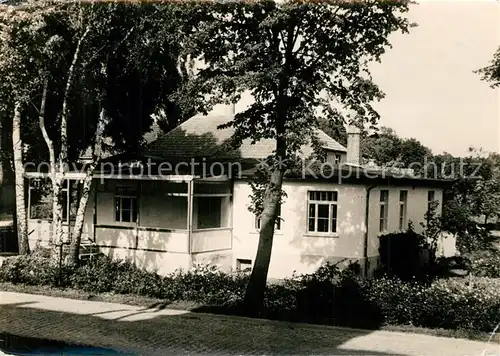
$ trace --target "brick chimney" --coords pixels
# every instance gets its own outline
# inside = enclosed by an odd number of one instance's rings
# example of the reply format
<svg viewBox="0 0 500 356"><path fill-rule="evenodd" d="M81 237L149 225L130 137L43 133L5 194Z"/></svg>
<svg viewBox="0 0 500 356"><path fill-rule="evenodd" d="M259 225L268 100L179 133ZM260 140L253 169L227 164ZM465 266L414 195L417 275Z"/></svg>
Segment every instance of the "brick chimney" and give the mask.
<svg viewBox="0 0 500 356"><path fill-rule="evenodd" d="M347 129L348 138L347 139L347 148L346 163L356 165L360 165L361 156L360 155L360 138L361 130L355 126L349 125Z"/></svg>

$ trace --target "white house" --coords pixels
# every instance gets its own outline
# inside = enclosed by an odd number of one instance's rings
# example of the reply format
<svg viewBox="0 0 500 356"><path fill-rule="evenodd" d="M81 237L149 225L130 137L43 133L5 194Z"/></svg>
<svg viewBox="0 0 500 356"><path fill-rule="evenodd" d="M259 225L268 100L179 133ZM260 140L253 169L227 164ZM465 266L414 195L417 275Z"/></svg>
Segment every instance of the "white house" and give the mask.
<svg viewBox="0 0 500 356"><path fill-rule="evenodd" d="M136 157L115 156L105 160L94 177L93 191L85 217L84 242L95 244L101 252L113 257L131 259L139 266L164 274L179 268L188 268L199 262L214 263L227 270L250 267L255 257L258 240L259 221L248 209L252 192L247 180L255 170L255 164L273 152L274 140L263 140L254 144L248 141L235 151L224 144L232 137L232 129L218 130L217 126L232 119L233 112L229 110L219 115L195 116L171 132L160 136L148 145L146 150ZM374 167L359 166L360 148L359 130L350 129L347 149L320 130L317 134L327 158L323 163L304 159L313 153L312 145L303 145L300 155L304 158L303 170L287 174L283 187L287 194L276 228L269 278L283 278L295 272L310 273L327 261L336 261L346 258L359 261L362 267L372 271L378 260L378 235L407 228L411 220L418 231L430 201L442 202L443 190L448 181L419 178L406 171L389 171ZM30 245L51 243L51 201L39 180L47 176L46 172L28 172L27 177L32 182L28 201ZM69 229L75 217L75 187L83 175L78 172L67 173L65 224Z"/></svg>

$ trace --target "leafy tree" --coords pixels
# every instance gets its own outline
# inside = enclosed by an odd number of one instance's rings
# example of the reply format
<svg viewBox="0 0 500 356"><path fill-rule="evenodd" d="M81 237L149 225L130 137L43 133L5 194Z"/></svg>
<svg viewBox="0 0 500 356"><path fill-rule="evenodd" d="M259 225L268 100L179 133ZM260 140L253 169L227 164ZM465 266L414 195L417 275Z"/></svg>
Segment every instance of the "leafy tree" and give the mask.
<svg viewBox="0 0 500 356"><path fill-rule="evenodd" d="M347 145L347 130L343 122L339 120L330 120L324 117L320 117L318 120L318 128L334 139L341 144L345 146Z"/></svg>
<svg viewBox="0 0 500 356"><path fill-rule="evenodd" d="M239 2L227 4L199 4L197 13L198 27L202 30L189 51L195 57L201 56L207 67L200 69L197 83L198 95L210 94L210 100L236 102L243 91L251 91L254 101L244 112L238 113L232 121L223 127L231 126L235 128L234 144L238 145L246 138L256 141L272 137L276 143L275 153L268 159L267 182L262 186L261 225L257 254L244 300L247 313L258 313L262 306L272 248L275 222L282 195L282 185L285 172L294 164L299 146L314 137L314 128L318 127L318 117L335 120L377 123L378 116L370 103L382 97L381 91L371 80L367 65L370 60L378 60L389 43L387 38L390 33L400 30L406 32L409 26L408 21L400 15L409 9L407 2L380 2L376 1L315 3L298 1L258 1L253 3Z"/></svg>
<svg viewBox="0 0 500 356"><path fill-rule="evenodd" d="M30 100L36 93L39 83L36 76L32 77L33 59L26 61L21 54L24 48L13 39L17 34L21 23L25 23L26 19L32 16L44 16L46 11L51 11L50 7L42 9L35 6L28 11L1 6L0 11L0 74L2 78L0 85L0 109L3 129L10 126L11 131L13 169L15 173L15 183L16 219L20 254L29 254L29 246L28 239L24 175L24 153L23 137L26 132L26 128L34 127L23 119L24 110L31 104ZM36 31L36 27L28 27L27 32Z"/></svg>
<svg viewBox="0 0 500 356"><path fill-rule="evenodd" d="M500 86L500 46L493 56L493 59L491 60L489 65L480 69L474 72L481 76L481 79L490 83L492 88L496 88L496 87Z"/></svg>
<svg viewBox="0 0 500 356"><path fill-rule="evenodd" d="M406 139L399 137L393 129L386 127L381 127L377 132L370 134L363 132L361 145L362 151L362 155L367 158L374 160L377 165L384 167L390 167L413 168L418 173L423 173L426 168L426 160L432 157L432 151L423 145L417 140L413 138Z"/></svg>
<svg viewBox="0 0 500 356"><path fill-rule="evenodd" d="M364 157L374 160L376 164L383 167L387 166L400 165L400 159L402 139L397 135L393 129L386 127L381 127L379 131L369 135L368 132L364 131L362 137L361 150Z"/></svg>

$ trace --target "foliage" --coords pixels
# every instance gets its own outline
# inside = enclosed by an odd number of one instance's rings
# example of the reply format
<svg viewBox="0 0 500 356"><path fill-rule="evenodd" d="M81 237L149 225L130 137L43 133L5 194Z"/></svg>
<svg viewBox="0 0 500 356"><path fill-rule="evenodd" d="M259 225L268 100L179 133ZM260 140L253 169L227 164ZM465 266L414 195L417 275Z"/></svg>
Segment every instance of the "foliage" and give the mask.
<svg viewBox="0 0 500 356"><path fill-rule="evenodd" d="M427 162L432 156L432 151L413 138L407 139L399 137L393 129L386 127L382 127L370 135L367 131L363 131L361 144L362 154L366 159L372 160L378 165L384 167L389 167L412 168L418 173L424 172Z"/></svg>
<svg viewBox="0 0 500 356"><path fill-rule="evenodd" d="M309 322L360 327L375 327L381 324L408 325L435 328L460 329L473 329L490 332L498 322L497 317L500 310L500 279L475 277L440 279L428 284L422 284L415 280L403 281L397 278L384 277L371 280L360 278L353 273L354 268L341 269L338 264L326 264L312 274L297 275L267 287L265 297L266 317ZM198 265L189 270L179 270L163 278L154 272L147 272L126 261L114 261L102 256L75 270L65 269L64 287L78 288L93 293L105 292L116 293L128 293L164 299L168 302L183 300L202 303L211 308L221 307L228 312L241 311L243 297L248 278L245 274L220 272L215 266ZM0 281L32 285L56 285L58 269L50 250L37 250L31 255L8 259L0 268Z"/></svg>
<svg viewBox="0 0 500 356"><path fill-rule="evenodd" d="M391 324L410 325L423 327L453 329L474 329L489 332L493 330L498 323L497 315L500 309L500 280L484 278L454 278L438 280L427 286L414 282L404 282L397 279L383 278L371 282L369 299L377 305L384 317L386 323Z"/></svg>
<svg viewBox="0 0 500 356"><path fill-rule="evenodd" d="M495 53L489 65L476 71L476 73L481 75L482 80L490 82L492 88L497 88L500 84L500 47Z"/></svg>
<svg viewBox="0 0 500 356"><path fill-rule="evenodd" d="M469 261L470 267L470 273L475 276L482 277L496 278L500 278L500 251L496 249L490 249L488 250L476 251L462 255Z"/></svg>
<svg viewBox="0 0 500 356"><path fill-rule="evenodd" d="M481 226L481 222L486 224L489 220L495 222L500 210L500 182L499 178L500 162L500 155L493 153L486 153L479 150L471 149L469 157L461 158L453 157L447 154L434 157L435 169L431 176L446 178L452 178L456 179L451 188L445 191L443 202L442 219L442 229L457 236L457 246L460 252L465 252L486 247L489 243L489 231Z"/></svg>
<svg viewBox="0 0 500 356"><path fill-rule="evenodd" d="M193 96L208 96L210 102L237 102L244 92L251 92L253 101L245 111L237 113L232 121L220 126L234 128L233 145L238 147L246 138L254 142L269 138L275 140L276 144L270 175L264 191L263 210L259 244L246 299L250 313L258 312L262 304L272 248L273 228L281 195L283 177L301 146L314 138L314 129L318 127L318 118L324 117L335 122L353 121L375 124L379 117L371 103L384 95L371 79L367 63L379 59L389 45L388 35L396 31L408 32L409 23L401 14L408 10L408 2L347 2L257 1L259 2L201 3L197 5L198 32L188 51L193 58L202 58L205 66L198 71Z"/></svg>
<svg viewBox="0 0 500 356"><path fill-rule="evenodd" d="M26 116L24 140L32 147L45 146L38 128L38 109L40 105L44 73L49 74L49 89L45 113L49 136L54 142L55 148L60 147L59 122L71 64L78 44L86 30L90 28L82 43L68 97L69 122L68 127L69 158L73 162L93 141L100 109L103 105L112 121L106 128L106 136L112 137L116 150L136 150L143 134L149 130L152 123L151 113L161 113L163 128L172 127L193 113L195 104L193 99L182 94L188 77L180 73L180 53L189 31L189 7L180 4L81 3L44 2L31 4L13 12L17 15L5 24L2 45L7 58L0 63L0 71L5 75L1 92L4 106L12 105L12 95L20 92L31 104L26 107ZM48 159L46 150L36 150L31 153L38 155L36 161Z"/></svg>
<svg viewBox="0 0 500 356"><path fill-rule="evenodd" d="M60 286L60 277L62 276L64 281L71 271L64 267L61 274L59 270L58 261L53 251L49 249L36 249L31 254L18 256L9 258L4 261L0 269L0 280L18 284L37 285Z"/></svg>
<svg viewBox="0 0 500 356"><path fill-rule="evenodd" d="M409 231L399 232L381 235L379 239L379 247L380 261L381 265L377 273L401 278L403 280L411 280L415 279L422 280L427 278L430 270L426 268L427 264L424 258L424 253L427 252L432 256L435 252L424 235L418 234L412 229L407 230Z"/></svg>
<svg viewBox="0 0 500 356"><path fill-rule="evenodd" d="M442 222L441 216L437 214L437 209L439 205L439 201L433 201L429 202L427 211L424 215L424 222L419 223L423 229L423 236L425 236L427 246L426 247L434 254L437 249L438 240L442 232Z"/></svg>

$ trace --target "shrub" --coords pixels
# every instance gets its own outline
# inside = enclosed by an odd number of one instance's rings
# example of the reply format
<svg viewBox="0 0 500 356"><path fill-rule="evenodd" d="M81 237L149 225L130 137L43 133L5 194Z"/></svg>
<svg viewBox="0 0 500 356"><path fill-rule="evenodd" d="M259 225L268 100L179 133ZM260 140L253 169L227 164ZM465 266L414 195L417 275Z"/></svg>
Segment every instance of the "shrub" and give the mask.
<svg viewBox="0 0 500 356"><path fill-rule="evenodd" d="M356 264L351 264L345 269L341 270L339 266L340 262L336 264L326 264L313 273L294 277L286 280L284 284L285 291L281 290L280 305L285 305L284 310L292 310L295 316L305 321L363 327L373 327L379 324L381 318L373 304L367 299L366 290L366 281L356 275ZM293 304L295 304L295 309L293 310ZM277 288L273 288L275 293Z"/></svg>
<svg viewBox="0 0 500 356"><path fill-rule="evenodd" d="M453 270L460 270L465 272L465 274L468 274L471 268L469 258L462 256L453 256L451 257L440 257L436 259L436 262L432 271L433 275L439 277L447 277L456 276L456 273L453 272Z"/></svg>
<svg viewBox="0 0 500 356"><path fill-rule="evenodd" d="M411 325L424 327L456 329L473 329L491 332L498 322L497 317L500 313L500 279L474 276L470 277L441 279L425 284L415 279L405 280L386 277L370 280L360 278L350 269L340 270L339 265L326 264L311 274L295 275L279 284L272 284L267 287L264 302L268 317L368 328L382 324ZM225 310L237 310L241 305L249 276L241 273L225 273L212 266L198 265L188 270L179 270L163 278L154 272L148 272L139 268L129 261L112 260L104 256L92 259L75 270L63 267L63 285L95 293L107 292L133 294L165 299L169 301L181 300L199 302L211 307L221 307ZM48 250L38 250L30 255L20 256L6 260L0 268L0 280L15 283L57 286L59 279L59 267L56 259Z"/></svg>
<svg viewBox="0 0 500 356"><path fill-rule="evenodd" d="M424 258L426 252L429 256L433 256L434 252L427 244L424 236L418 234L411 229L409 231L387 234L380 236L380 241L379 250L381 266L377 274L385 274L399 278L403 280L411 280L416 278L422 280L427 278L429 270Z"/></svg>
<svg viewBox="0 0 500 356"><path fill-rule="evenodd" d="M486 278L458 278L440 279L427 286L415 281L406 282L398 279L384 278L372 281L367 291L369 298L379 309L384 318L384 322L388 324L413 325L422 327L456 329L472 329L490 332L496 327L500 310L500 280Z"/></svg>
<svg viewBox="0 0 500 356"><path fill-rule="evenodd" d="M470 267L470 272L475 276L481 277L500 278L500 251L496 250L485 250L481 251L478 251L466 254L463 256L469 261Z"/></svg>
<svg viewBox="0 0 500 356"><path fill-rule="evenodd" d="M241 273L225 273L219 270L214 266L199 264L188 270L178 270L164 278L165 293L164 297L173 300L187 300L220 306L227 305L235 305L242 299L249 276Z"/></svg>
<svg viewBox="0 0 500 356"><path fill-rule="evenodd" d="M89 292L98 293L109 292L113 291L114 284L117 279L120 266L124 261L118 260L113 260L105 256L99 255L89 260L85 265L79 267L71 277L71 285L75 288Z"/></svg>

